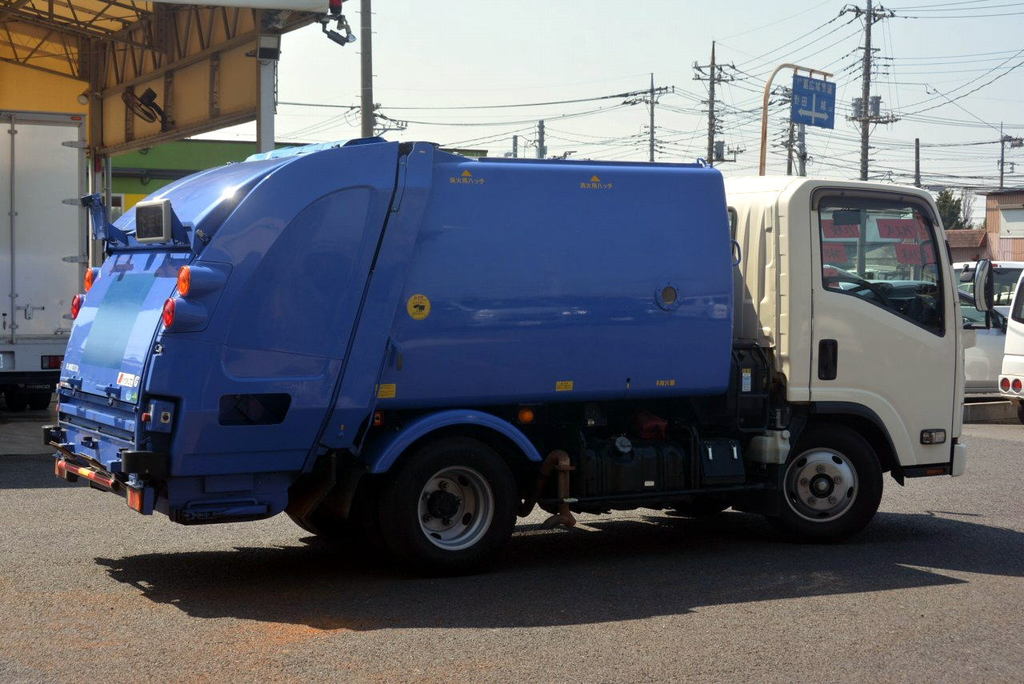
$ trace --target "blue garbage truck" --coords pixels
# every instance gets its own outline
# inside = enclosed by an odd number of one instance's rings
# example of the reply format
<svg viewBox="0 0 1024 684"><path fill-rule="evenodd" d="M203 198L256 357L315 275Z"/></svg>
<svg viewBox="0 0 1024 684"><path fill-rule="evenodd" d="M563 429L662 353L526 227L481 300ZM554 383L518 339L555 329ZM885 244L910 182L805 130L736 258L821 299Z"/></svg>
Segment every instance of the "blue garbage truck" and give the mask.
<svg viewBox="0 0 1024 684"><path fill-rule="evenodd" d="M896 478L961 473L967 456L958 435L963 353L956 298L933 200L915 188L792 179L758 179L728 192L720 172L704 165L463 158L428 143L397 143L375 138L282 150L198 173L164 187L110 225L98 196L83 197L107 257L90 271L72 304L73 326L58 387L58 422L44 428L44 442L55 448L55 475L121 495L140 514L160 512L181 525L257 520L285 512L306 531L385 552L426 572L462 572L490 562L510 537L516 520L540 506L551 525L574 525L574 514L646 507L702 516L732 508L766 514L788 533L818 540L840 539L863 529L879 506L884 471ZM887 358L859 337L877 329Z"/></svg>

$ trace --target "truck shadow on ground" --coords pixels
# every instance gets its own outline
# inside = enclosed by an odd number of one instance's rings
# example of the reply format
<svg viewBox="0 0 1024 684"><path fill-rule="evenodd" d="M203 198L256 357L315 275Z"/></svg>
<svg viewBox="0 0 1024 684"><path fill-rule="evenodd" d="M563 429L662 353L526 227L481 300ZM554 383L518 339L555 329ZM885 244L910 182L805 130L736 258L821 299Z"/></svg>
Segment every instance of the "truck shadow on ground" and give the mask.
<svg viewBox="0 0 1024 684"><path fill-rule="evenodd" d="M488 574L451 578L415 578L318 542L297 546L266 548L243 547L228 551L136 555L117 559L96 558L113 579L137 587L148 600L174 605L191 616L209 618L230 617L327 629L371 630L386 628L502 628L583 624L683 614L701 606L959 584L967 581L943 575L947 571L1024 577L1024 533L927 514L880 513L866 533L842 545L807 545L784 542L761 517L729 512L710 520L691 520L658 515L638 519L588 523L597 531L519 529L497 567Z"/></svg>

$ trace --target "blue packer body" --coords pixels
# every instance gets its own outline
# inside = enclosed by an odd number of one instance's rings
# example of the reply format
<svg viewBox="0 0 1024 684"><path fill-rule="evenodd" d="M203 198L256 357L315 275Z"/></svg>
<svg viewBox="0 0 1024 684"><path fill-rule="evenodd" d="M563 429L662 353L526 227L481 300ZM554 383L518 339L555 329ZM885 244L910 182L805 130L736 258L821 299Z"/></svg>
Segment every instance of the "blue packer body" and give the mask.
<svg viewBox="0 0 1024 684"><path fill-rule="evenodd" d="M199 173L170 184L147 199L167 199L184 231L165 245L136 242L134 208L114 224L127 243L110 241L106 259L73 325L59 387L59 423L53 437L62 455L114 475L133 487L155 487L152 506L182 523L261 518L284 510L290 485L326 452L345 450L374 473L386 471L415 439L443 426L477 425L506 436L530 462L541 456L516 425L492 415L488 407L723 394L729 384L732 343L732 253L723 183L719 171L700 165L466 158L446 153L431 144L366 140L273 154ZM377 434L368 427L374 411L416 412L401 431ZM166 461L156 480L125 468L140 452ZM176 291L178 270L187 264L194 273L188 296ZM168 299L174 300L174 323L165 327L160 316Z"/></svg>

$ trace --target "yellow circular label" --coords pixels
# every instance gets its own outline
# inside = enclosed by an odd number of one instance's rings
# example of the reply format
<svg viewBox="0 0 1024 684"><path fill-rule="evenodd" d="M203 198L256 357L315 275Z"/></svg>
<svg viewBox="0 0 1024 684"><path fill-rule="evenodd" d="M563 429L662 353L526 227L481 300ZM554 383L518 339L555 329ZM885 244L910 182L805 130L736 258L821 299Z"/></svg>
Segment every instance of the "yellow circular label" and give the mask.
<svg viewBox="0 0 1024 684"><path fill-rule="evenodd" d="M407 301L407 311L409 316L415 320L422 320L428 317L431 307L430 301L425 295L419 294L414 294Z"/></svg>

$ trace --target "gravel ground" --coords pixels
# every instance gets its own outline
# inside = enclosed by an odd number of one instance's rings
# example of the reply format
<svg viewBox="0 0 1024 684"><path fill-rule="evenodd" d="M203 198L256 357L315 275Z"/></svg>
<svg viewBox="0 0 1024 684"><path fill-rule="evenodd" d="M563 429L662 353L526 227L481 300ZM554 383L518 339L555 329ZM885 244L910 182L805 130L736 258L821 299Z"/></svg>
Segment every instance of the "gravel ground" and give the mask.
<svg viewBox="0 0 1024 684"><path fill-rule="evenodd" d="M351 680L366 681L631 681L672 680L789 681L1021 681L1024 677L1024 523L1019 462L1024 455L1024 426L975 424L966 428L972 456L965 477L916 479L903 489L887 478L882 510L867 531L844 545L815 546L786 543L760 517L732 512L705 521L676 518L646 510L585 517L575 530L541 530L538 515L523 522L497 568L485 575L448 579L414 578L317 542L283 516L255 523L201 527L179 527L161 516L139 517L119 497L58 481L38 436L45 413L0 421L0 682L16 681Z"/></svg>

